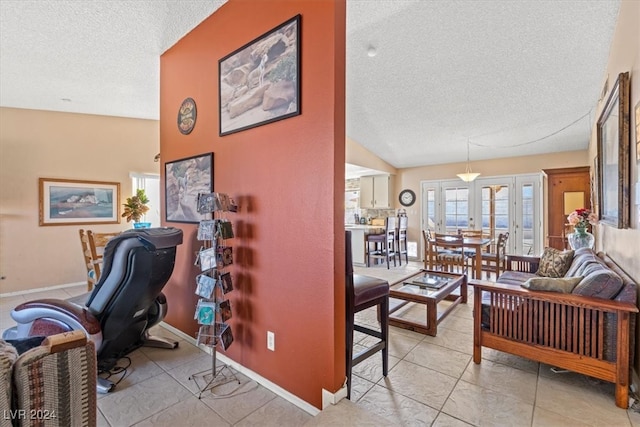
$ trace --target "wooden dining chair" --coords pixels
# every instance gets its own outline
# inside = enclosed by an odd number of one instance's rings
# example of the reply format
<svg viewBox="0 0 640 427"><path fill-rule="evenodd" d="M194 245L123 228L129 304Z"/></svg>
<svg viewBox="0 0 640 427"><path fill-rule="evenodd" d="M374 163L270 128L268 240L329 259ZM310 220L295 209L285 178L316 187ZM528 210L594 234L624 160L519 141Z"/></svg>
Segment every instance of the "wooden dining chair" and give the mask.
<svg viewBox="0 0 640 427"><path fill-rule="evenodd" d="M470 229L458 229L458 234L460 234L466 238L470 237L477 238L489 237L489 235L482 230ZM471 247L465 247L464 250L465 254L468 258L467 262L469 267L475 272L475 257L476 249Z"/></svg>
<svg viewBox="0 0 640 427"><path fill-rule="evenodd" d="M93 232L91 229L86 231L89 250L90 250L92 267L94 272L95 281L91 286L90 291L94 283L97 283L100 277L103 258L104 249L108 241L112 238L120 234L120 232L100 233Z"/></svg>
<svg viewBox="0 0 640 427"><path fill-rule="evenodd" d="M441 270L451 272L462 272L467 273L469 258L465 250L464 242L464 238L461 234L455 235L435 233L433 237L432 246L436 260L436 264Z"/></svg>
<svg viewBox="0 0 640 427"><path fill-rule="evenodd" d="M488 280L491 273L495 273L495 279L498 279L501 273L506 270L506 250L509 233L510 232L500 233L497 240L495 252L482 252L482 271L487 271L487 278Z"/></svg>
<svg viewBox="0 0 640 427"><path fill-rule="evenodd" d="M434 245L433 237L434 233L429 229L423 229L422 231L424 247L425 254L424 255L424 269L437 269L438 265L437 254L435 250Z"/></svg>
<svg viewBox="0 0 640 427"><path fill-rule="evenodd" d="M79 234L81 245L84 261L85 266L87 271L87 289L88 291L92 290L93 286L97 282L95 278L95 272L93 264L93 260L91 254L91 250L89 244L87 232L83 229L79 229Z"/></svg>

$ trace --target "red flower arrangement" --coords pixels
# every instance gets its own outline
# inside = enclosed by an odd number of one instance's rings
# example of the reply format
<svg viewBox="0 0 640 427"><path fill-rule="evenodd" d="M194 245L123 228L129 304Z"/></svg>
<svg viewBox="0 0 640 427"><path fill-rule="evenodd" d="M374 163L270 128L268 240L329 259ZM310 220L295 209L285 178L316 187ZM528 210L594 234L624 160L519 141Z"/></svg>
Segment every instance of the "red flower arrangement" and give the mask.
<svg viewBox="0 0 640 427"><path fill-rule="evenodd" d="M569 224L573 225L576 228L586 228L590 224L594 225L598 223L598 218L596 214L592 212L588 209L581 208L574 211L567 217Z"/></svg>

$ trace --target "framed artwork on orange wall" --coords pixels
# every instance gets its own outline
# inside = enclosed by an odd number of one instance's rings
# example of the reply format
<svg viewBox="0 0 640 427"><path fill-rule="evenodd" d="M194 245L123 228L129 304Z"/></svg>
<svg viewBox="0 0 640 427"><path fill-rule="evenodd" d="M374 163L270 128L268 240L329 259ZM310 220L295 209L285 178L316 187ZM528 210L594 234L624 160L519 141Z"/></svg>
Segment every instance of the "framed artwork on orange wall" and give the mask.
<svg viewBox="0 0 640 427"><path fill-rule="evenodd" d="M222 136L241 131L301 114L300 107L300 26L301 16L297 15L219 60L218 74L219 78L219 135Z"/></svg>
<svg viewBox="0 0 640 427"><path fill-rule="evenodd" d="M197 212L198 193L211 193L213 189L213 153L207 153L165 163L165 204L166 222L197 223L207 218L205 214L201 214Z"/></svg>

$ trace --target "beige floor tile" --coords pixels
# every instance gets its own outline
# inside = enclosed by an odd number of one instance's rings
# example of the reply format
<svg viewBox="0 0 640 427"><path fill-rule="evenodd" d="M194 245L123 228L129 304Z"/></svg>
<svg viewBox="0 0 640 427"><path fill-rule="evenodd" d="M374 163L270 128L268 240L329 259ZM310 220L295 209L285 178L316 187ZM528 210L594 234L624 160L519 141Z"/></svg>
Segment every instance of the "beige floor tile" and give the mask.
<svg viewBox="0 0 640 427"><path fill-rule="evenodd" d="M389 355L399 358L403 358L423 340L417 339L399 334L395 334L389 333Z"/></svg>
<svg viewBox="0 0 640 427"><path fill-rule="evenodd" d="M364 407L347 399L343 399L335 405L331 405L305 423L304 427L317 426L348 426L371 427L395 427L399 424L396 422L389 422L373 414Z"/></svg>
<svg viewBox="0 0 640 427"><path fill-rule="evenodd" d="M356 402L373 387L375 383L367 380L353 373L352 378L351 401Z"/></svg>
<svg viewBox="0 0 640 427"><path fill-rule="evenodd" d="M4 331L5 330L11 328L17 325L17 324L10 315L10 310L5 310L7 311L2 311L0 314L0 329L3 333Z"/></svg>
<svg viewBox="0 0 640 427"><path fill-rule="evenodd" d="M91 291L89 291L86 284L82 284L84 285L79 285L68 287L63 288L63 290L67 293L69 297L76 297L81 295L85 295L89 296Z"/></svg>
<svg viewBox="0 0 640 427"><path fill-rule="evenodd" d="M381 352L378 352L352 368L352 375L355 374L375 383L376 382L383 378L383 372ZM388 370L390 373L393 368L401 359L388 355ZM354 346L354 356L357 351L362 350L362 346Z"/></svg>
<svg viewBox="0 0 640 427"><path fill-rule="evenodd" d="M627 410L627 414L629 418L630 422L630 425L634 427L640 427L640 412L636 412L635 410L631 408Z"/></svg>
<svg viewBox="0 0 640 427"><path fill-rule="evenodd" d="M152 361L143 353L139 349L129 353L126 357L132 362L126 369L126 374L116 386L117 390L119 391L150 378L162 374L164 371L157 364ZM128 360L125 358L121 358L118 362L116 366L121 367L126 367ZM122 376L118 374L114 374L108 379L112 381L116 381ZM108 376L101 373L101 376L106 378Z"/></svg>
<svg viewBox="0 0 640 427"><path fill-rule="evenodd" d="M390 423L405 426L428 426L434 421L438 414L438 410L388 389L380 386L376 385L363 396L358 402L360 406L366 408L370 414L374 414Z"/></svg>
<svg viewBox="0 0 640 427"><path fill-rule="evenodd" d="M55 289L51 289L32 293L24 294L26 301L31 301L41 299L58 299L65 300L70 297L63 288L57 288Z"/></svg>
<svg viewBox="0 0 640 427"><path fill-rule="evenodd" d="M473 299L471 293L466 304L460 304L452 311L451 316L464 318L473 320Z"/></svg>
<svg viewBox="0 0 640 427"><path fill-rule="evenodd" d="M425 336L424 334L407 329L402 328L394 326L390 326L389 331L390 334L393 334L400 335L415 339L415 340L422 341L424 340Z"/></svg>
<svg viewBox="0 0 640 427"><path fill-rule="evenodd" d="M454 330L448 329L445 333L439 332L436 337L426 336L424 341L461 352L472 355L473 351L473 335L459 332Z"/></svg>
<svg viewBox="0 0 640 427"><path fill-rule="evenodd" d="M168 371L202 356L203 351L191 343L181 340L178 347L174 349L168 349L149 347L141 347L139 350L143 352L146 356L160 366L163 370Z"/></svg>
<svg viewBox="0 0 640 427"><path fill-rule="evenodd" d="M0 298L0 311L4 312L9 309L9 311L18 305L26 301L23 295L13 295L15 296L4 297Z"/></svg>
<svg viewBox="0 0 640 427"><path fill-rule="evenodd" d="M414 348L405 356L404 360L410 362L426 367L458 379L462 374L471 360L471 355L446 348L426 342L422 342Z"/></svg>
<svg viewBox="0 0 640 427"><path fill-rule="evenodd" d="M387 378L379 382L378 384L417 401L437 409L440 409L454 387L457 380L449 376L433 370L405 361L400 361L390 372Z"/></svg>
<svg viewBox="0 0 640 427"><path fill-rule="evenodd" d="M629 422L626 410L619 408L615 406L614 389L613 384L604 383L584 376L576 377L570 382L563 378L562 374L558 374L558 378L546 378L539 375L536 399L536 406L562 415L577 421L589 420L597 425L618 425Z"/></svg>
<svg viewBox="0 0 640 427"><path fill-rule="evenodd" d="M314 417L283 398L277 397L250 414L235 425L239 427L246 426L265 426L280 427L288 425L293 426L300 426L311 420Z"/></svg>
<svg viewBox="0 0 640 427"><path fill-rule="evenodd" d="M201 400L208 406L225 419L229 423L234 425L256 410L277 397L274 393L260 385L254 381L249 381L242 383L239 387L234 383L229 383L215 389L216 395L209 393L204 393Z"/></svg>
<svg viewBox="0 0 640 427"><path fill-rule="evenodd" d="M533 406L509 395L500 393L463 381L459 381L442 409L444 413L473 425L490 426L529 426L532 420Z"/></svg>
<svg viewBox="0 0 640 427"><path fill-rule="evenodd" d="M433 422L432 427L467 427L471 425L463 421L453 417L443 412L440 412L434 423Z"/></svg>
<svg viewBox="0 0 640 427"><path fill-rule="evenodd" d="M502 364L493 362L489 360L485 360L479 365L470 363L460 379L481 387L512 396L521 400L526 403L534 404L536 394L537 380L537 376L533 373L512 368Z"/></svg>
<svg viewBox="0 0 640 427"><path fill-rule="evenodd" d="M98 408L97 413L97 424L96 422L97 427L110 427L110 425L102 414L100 410Z"/></svg>
<svg viewBox="0 0 640 427"><path fill-rule="evenodd" d="M471 318L459 316L454 315L452 311L452 313L444 319L442 321L438 326L438 330L445 329L449 329L469 335L473 334L473 319Z"/></svg>
<svg viewBox="0 0 640 427"><path fill-rule="evenodd" d="M229 426L231 425L200 400L193 396L191 398L177 403L155 414L135 425L140 427L145 426L154 427L197 426Z"/></svg>
<svg viewBox="0 0 640 427"><path fill-rule="evenodd" d="M109 423L113 426L121 427L133 425L181 401L188 399L192 394L167 374L163 373L124 389L115 391L98 400L98 406Z"/></svg>
<svg viewBox="0 0 640 427"><path fill-rule="evenodd" d="M557 413L539 407L535 407L534 411L532 427L563 427L575 425L596 427L611 426L624 427L632 425L627 421L627 423L605 424L600 424L596 421L584 418L578 422L574 419L569 418Z"/></svg>

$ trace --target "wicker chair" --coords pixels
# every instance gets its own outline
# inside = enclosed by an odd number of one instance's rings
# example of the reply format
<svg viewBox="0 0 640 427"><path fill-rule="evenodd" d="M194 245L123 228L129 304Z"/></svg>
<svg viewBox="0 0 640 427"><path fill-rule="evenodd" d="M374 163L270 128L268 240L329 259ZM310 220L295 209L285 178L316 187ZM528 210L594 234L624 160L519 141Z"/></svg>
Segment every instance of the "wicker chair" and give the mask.
<svg viewBox="0 0 640 427"><path fill-rule="evenodd" d="M95 346L81 330L48 336L40 345L25 351L17 359L13 359L10 351L6 348L2 351L4 359L13 361L11 381L14 392L10 410L4 413L14 417L15 425L26 426L54 425L67 426L96 426L97 418L96 378L97 378Z"/></svg>

